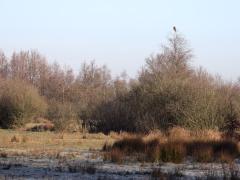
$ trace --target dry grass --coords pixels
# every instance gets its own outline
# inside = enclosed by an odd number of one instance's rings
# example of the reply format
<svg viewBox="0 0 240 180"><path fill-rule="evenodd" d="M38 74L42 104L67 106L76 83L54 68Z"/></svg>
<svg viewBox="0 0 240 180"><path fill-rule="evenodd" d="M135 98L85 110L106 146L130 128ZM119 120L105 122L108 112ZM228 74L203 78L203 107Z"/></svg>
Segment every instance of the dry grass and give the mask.
<svg viewBox="0 0 240 180"><path fill-rule="evenodd" d="M12 144L13 143L17 143L20 142L20 138L18 136L14 135L11 139Z"/></svg>
<svg viewBox="0 0 240 180"><path fill-rule="evenodd" d="M112 132L108 135L104 135L103 133L92 134L86 133L65 133L43 132L16 131L10 130L4 130L0 129L0 153L7 156L39 156L37 157L48 156L58 158L62 158L61 152L68 148L75 148L81 150L104 150L106 153L104 159L119 163L122 163L126 157L136 157L136 159L140 161L157 162L170 162L179 163L185 160L186 156L192 156L196 161L203 162L221 161L222 162L232 162L239 154L238 144L235 142L223 139L221 133L217 131L208 130L196 132L192 132L179 127L175 127L166 133L163 133L158 130L149 133L145 135L135 134L123 132L119 133ZM74 158L76 154L70 154L68 158Z"/></svg>
<svg viewBox="0 0 240 180"><path fill-rule="evenodd" d="M183 162L186 156L187 152L187 151L186 147L184 143L180 142L169 141L169 142L162 144L160 144L158 148L159 150L159 157L158 161L167 162L179 163Z"/></svg>
<svg viewBox="0 0 240 180"><path fill-rule="evenodd" d="M152 140L157 139L161 140L161 142L166 142L167 140L167 136L159 130L155 130L148 133L148 134L143 137L144 141L148 141Z"/></svg>
<svg viewBox="0 0 240 180"><path fill-rule="evenodd" d="M179 127L175 127L164 134L159 131L153 131L148 134L143 136L138 135L134 135L128 134L127 136L123 136L112 145L105 145L103 149L108 153L112 151L115 160L119 154L121 160L123 155L132 157L141 155L141 160L153 162L167 162L180 163L186 159L186 157L191 156L195 161L202 162L224 162L231 163L234 159L238 157L239 151L238 143L231 140L225 139L224 140L222 135L219 131L208 130L196 132L192 132Z"/></svg>
<svg viewBox="0 0 240 180"><path fill-rule="evenodd" d="M112 150L104 154L104 158L102 159L106 160L110 160L112 162L120 164L123 163L125 155L124 152L116 148L117 149L112 149Z"/></svg>
<svg viewBox="0 0 240 180"><path fill-rule="evenodd" d="M191 136L195 139L202 140L202 141L207 140L217 140L215 141L223 139L223 134L221 132L214 130L202 130L200 131L195 131L191 132Z"/></svg>
<svg viewBox="0 0 240 180"><path fill-rule="evenodd" d="M143 152L141 151L145 150L145 144L144 140L140 137L126 137L128 138L124 138L121 140L117 141L114 143L112 148L114 149L118 149L125 152L125 153L129 154Z"/></svg>
<svg viewBox="0 0 240 180"><path fill-rule="evenodd" d="M178 141L179 139L180 137L182 141L187 141L192 140L192 137L190 131L180 127L174 127L167 132L168 140L173 141Z"/></svg>
<svg viewBox="0 0 240 180"><path fill-rule="evenodd" d="M101 150L103 146L107 141L111 144L116 140L112 138L101 133L95 134L86 134L87 139L81 138L84 136L80 133L65 133L43 132L18 131L12 130L6 130L0 129L0 151L5 151L8 155L19 156L24 156L31 155L38 156L36 155L43 156L41 155L57 156L58 153L67 148L75 148L81 150L97 149Z"/></svg>
<svg viewBox="0 0 240 180"><path fill-rule="evenodd" d="M8 156L9 155L5 152L0 152L0 157L3 158L7 158Z"/></svg>
<svg viewBox="0 0 240 180"><path fill-rule="evenodd" d="M214 157L213 148L210 146L205 146L201 147L197 145L194 145L191 150L191 152L189 153L197 162L201 162L205 163L203 162L207 163L210 162L214 160L213 157Z"/></svg>
<svg viewBox="0 0 240 180"><path fill-rule="evenodd" d="M54 129L54 124L50 121L46 119L42 118L38 118L33 121L34 122L28 123L26 124L25 127L22 128L22 130L31 131L53 131Z"/></svg>
<svg viewBox="0 0 240 180"><path fill-rule="evenodd" d="M115 132L111 131L109 134L110 137L114 139L115 139L130 138L139 136L139 134L130 133L128 132Z"/></svg>
<svg viewBox="0 0 240 180"><path fill-rule="evenodd" d="M111 131L109 134L110 137L114 139L120 139L121 138L119 133Z"/></svg>

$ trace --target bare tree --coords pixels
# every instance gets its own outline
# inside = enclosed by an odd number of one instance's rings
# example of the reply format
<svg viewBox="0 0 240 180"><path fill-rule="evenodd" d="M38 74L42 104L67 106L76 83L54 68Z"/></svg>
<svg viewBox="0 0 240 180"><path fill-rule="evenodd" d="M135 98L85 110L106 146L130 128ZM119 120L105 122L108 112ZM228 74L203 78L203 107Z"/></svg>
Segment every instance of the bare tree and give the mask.
<svg viewBox="0 0 240 180"><path fill-rule="evenodd" d="M7 59L4 53L0 51L0 77L5 78L9 77L8 76L8 65L9 67Z"/></svg>

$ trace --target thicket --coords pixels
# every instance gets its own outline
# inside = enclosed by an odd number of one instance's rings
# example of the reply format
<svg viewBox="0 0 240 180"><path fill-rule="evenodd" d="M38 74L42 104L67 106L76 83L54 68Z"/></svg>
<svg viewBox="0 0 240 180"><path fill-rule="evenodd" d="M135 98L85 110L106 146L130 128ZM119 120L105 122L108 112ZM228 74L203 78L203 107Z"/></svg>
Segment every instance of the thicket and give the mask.
<svg viewBox="0 0 240 180"><path fill-rule="evenodd" d="M114 162L122 163L129 156L133 157L137 160L142 162L146 161L155 162L165 162L182 163L188 157L192 157L194 161L207 163L210 162L216 162L230 163L234 161L239 155L239 150L237 142L229 140L211 140L206 136L204 140L200 140L195 137L191 139L184 140L179 137L174 141L170 139L163 140L158 137L151 139L143 139L145 138L140 136L138 137L126 137L121 139L117 141L112 145L106 145L102 148L105 152L104 159L106 160L110 160Z"/></svg>
<svg viewBox="0 0 240 180"><path fill-rule="evenodd" d="M20 126L24 124L35 117L43 115L47 107L47 105L44 100L38 93L37 89L26 83L19 80L0 80L0 126L4 128L11 128Z"/></svg>
<svg viewBox="0 0 240 180"><path fill-rule="evenodd" d="M108 132L112 130L119 131L123 130L147 132L156 129L166 130L175 126L179 126L191 129L224 129L232 135L239 127L239 121L240 89L239 82L226 82L217 76L212 76L201 68L195 68L191 66L191 60L192 56L191 51L187 46L185 39L175 33L169 40L167 45L163 46L162 51L158 54L147 59L145 64L138 78L137 85L131 86L130 90L126 93L116 97L111 101L103 103L95 109L94 119L99 119L97 126L101 131Z"/></svg>
<svg viewBox="0 0 240 180"><path fill-rule="evenodd" d="M125 73L112 79L109 69L105 66L98 66L93 62L82 64L78 74L73 73L72 69L68 67L62 67L56 63L52 64L47 63L46 59L36 51L30 51L15 53L9 59L2 53L0 53L0 75L2 79L9 81L13 80L17 81L21 80L29 84L38 90L40 96L43 96L48 106L46 113L40 115L54 122L59 129L63 130L69 122L73 122L86 128L90 131L101 131L107 133L111 131L147 132L156 129L166 130L175 126L179 126L191 129L219 129L224 131L231 136L236 136L234 134L239 127L240 97L240 89L239 82L227 82L218 77L210 74L201 68L196 68L192 66L191 61L193 56L185 40L181 35L175 33L168 39L168 43L164 45L159 53L146 59L146 62L136 79L128 79ZM0 121L5 121L3 115ZM4 111L2 107L0 112ZM2 86L6 86L1 82ZM15 90L17 94L19 90Z"/></svg>

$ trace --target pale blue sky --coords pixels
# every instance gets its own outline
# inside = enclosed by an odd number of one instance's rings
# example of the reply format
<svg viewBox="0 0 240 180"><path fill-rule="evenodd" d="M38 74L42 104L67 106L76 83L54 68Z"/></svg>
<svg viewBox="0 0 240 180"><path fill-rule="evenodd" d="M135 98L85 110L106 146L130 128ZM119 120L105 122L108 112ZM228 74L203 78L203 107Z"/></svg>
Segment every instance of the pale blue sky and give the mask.
<svg viewBox="0 0 240 180"><path fill-rule="evenodd" d="M0 0L0 48L9 55L14 51L32 49L36 49L52 61L56 60L62 64L67 64L78 70L82 61L88 61L95 59L98 64L105 64L116 74L126 70L131 77L135 76L140 67L144 64L144 60L152 53L156 53L160 48L161 43L163 43L172 31L172 26L176 26L179 31L184 34L193 50L194 50L194 64L203 66L211 72L220 74L229 79L234 79L240 76L240 0L234 0L141 0L34 0Z"/></svg>

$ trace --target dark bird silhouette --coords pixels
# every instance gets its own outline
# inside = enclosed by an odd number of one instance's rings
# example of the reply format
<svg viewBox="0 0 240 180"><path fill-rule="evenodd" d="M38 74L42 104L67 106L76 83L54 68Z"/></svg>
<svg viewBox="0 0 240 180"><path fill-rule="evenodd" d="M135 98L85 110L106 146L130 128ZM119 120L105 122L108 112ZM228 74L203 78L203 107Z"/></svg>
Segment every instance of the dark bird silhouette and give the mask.
<svg viewBox="0 0 240 180"><path fill-rule="evenodd" d="M175 32L177 31L175 26L173 26L174 33Z"/></svg>

